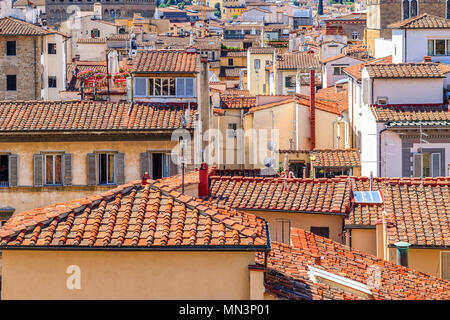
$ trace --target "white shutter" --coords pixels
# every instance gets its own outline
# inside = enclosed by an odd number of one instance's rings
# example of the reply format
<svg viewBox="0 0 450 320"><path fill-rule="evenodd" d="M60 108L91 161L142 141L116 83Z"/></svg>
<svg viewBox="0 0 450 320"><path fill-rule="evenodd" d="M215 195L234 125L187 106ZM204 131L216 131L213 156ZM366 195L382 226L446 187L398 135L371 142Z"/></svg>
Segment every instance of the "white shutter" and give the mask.
<svg viewBox="0 0 450 320"><path fill-rule="evenodd" d="M188 97L193 97L194 95L194 79L192 78L186 78L185 81L186 90L185 95Z"/></svg>
<svg viewBox="0 0 450 320"><path fill-rule="evenodd" d="M441 175L440 170L441 166L441 162L440 160L441 154L439 153L432 153L431 161L432 177L437 177Z"/></svg>
<svg viewBox="0 0 450 320"><path fill-rule="evenodd" d="M147 79L145 78L135 78L135 83L134 92L135 96L140 96L138 97L146 96L147 94Z"/></svg>
<svg viewBox="0 0 450 320"><path fill-rule="evenodd" d="M183 78L177 78L176 81L176 96L184 96L185 94L185 79Z"/></svg>
<svg viewBox="0 0 450 320"><path fill-rule="evenodd" d="M414 177L419 177L421 176L422 168L422 161L421 163L422 158L421 154L417 153L418 154L414 154L414 159L413 163L414 167Z"/></svg>

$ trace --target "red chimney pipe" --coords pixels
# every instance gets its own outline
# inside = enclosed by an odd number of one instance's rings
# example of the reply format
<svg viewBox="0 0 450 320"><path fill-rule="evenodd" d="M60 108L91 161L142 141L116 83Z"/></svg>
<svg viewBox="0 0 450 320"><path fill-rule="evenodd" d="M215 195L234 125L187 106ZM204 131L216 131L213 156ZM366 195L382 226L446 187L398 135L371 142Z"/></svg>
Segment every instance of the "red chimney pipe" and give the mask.
<svg viewBox="0 0 450 320"><path fill-rule="evenodd" d="M208 167L206 163L202 161L202 163L199 170L199 177L198 192L198 196L201 198L209 196L209 182Z"/></svg>
<svg viewBox="0 0 450 320"><path fill-rule="evenodd" d="M311 137L311 150L315 150L315 70L311 68L310 73L310 117Z"/></svg>

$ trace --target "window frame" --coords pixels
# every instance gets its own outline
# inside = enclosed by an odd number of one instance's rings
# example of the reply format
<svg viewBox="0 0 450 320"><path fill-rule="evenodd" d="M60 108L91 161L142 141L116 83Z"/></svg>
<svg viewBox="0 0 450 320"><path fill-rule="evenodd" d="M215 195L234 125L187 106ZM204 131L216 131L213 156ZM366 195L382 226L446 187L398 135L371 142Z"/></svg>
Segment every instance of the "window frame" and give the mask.
<svg viewBox="0 0 450 320"><path fill-rule="evenodd" d="M98 164L98 168L97 177L98 185L116 185L116 179L117 181L116 172L117 168L116 167L116 153L118 152L111 152L103 151L101 152L97 152L97 157L96 161L98 161L97 166ZM106 181L104 184L101 180L102 171L101 160L102 155L106 155ZM113 177L112 182L109 182L109 172L108 174L109 160L111 154L112 156L113 166L112 171Z"/></svg>
<svg viewBox="0 0 450 320"><path fill-rule="evenodd" d="M430 38L428 39L427 40L427 54L430 56L437 57L450 56L450 38ZM444 54L436 54L436 41L444 41ZM434 42L433 43L433 51L434 52L430 53L430 41Z"/></svg>
<svg viewBox="0 0 450 320"><path fill-rule="evenodd" d="M56 76L48 76L48 88L57 88L57 80ZM54 86L50 86L52 80L52 83L54 79Z"/></svg>
<svg viewBox="0 0 450 320"><path fill-rule="evenodd" d="M44 152L43 154L42 152L43 158L43 166L44 170L43 175L43 185L46 186L62 186L63 184L63 177L64 173L63 164L63 157L64 153L60 152ZM60 156L60 171L61 169L60 176L61 182L56 184L55 179L55 162L56 164L55 158L56 156ZM51 156L53 160L52 161L52 183L47 183L47 156Z"/></svg>
<svg viewBox="0 0 450 320"><path fill-rule="evenodd" d="M6 41L6 56L16 56L17 54L17 42L15 41ZM10 47L8 47L8 44L10 44L13 43L14 45L14 53L12 54L9 53L8 50Z"/></svg>
<svg viewBox="0 0 450 320"><path fill-rule="evenodd" d="M17 91L17 75L6 75L6 91ZM14 77L15 81L14 82L14 89L8 89L9 85L8 77Z"/></svg>
<svg viewBox="0 0 450 320"><path fill-rule="evenodd" d="M57 52L56 47L56 43L47 43L47 54L55 54L56 56Z"/></svg>
<svg viewBox="0 0 450 320"><path fill-rule="evenodd" d="M2 156L6 156L7 158L7 180L5 181L0 181L0 187L9 187L10 185L11 174L10 173L11 168L10 167L10 153L0 153L0 157Z"/></svg>

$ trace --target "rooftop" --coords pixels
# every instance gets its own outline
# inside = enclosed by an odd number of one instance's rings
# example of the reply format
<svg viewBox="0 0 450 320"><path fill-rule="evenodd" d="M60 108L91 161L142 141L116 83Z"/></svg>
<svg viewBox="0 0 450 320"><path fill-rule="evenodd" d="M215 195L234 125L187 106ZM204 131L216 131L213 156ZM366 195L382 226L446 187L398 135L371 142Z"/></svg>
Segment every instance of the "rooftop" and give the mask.
<svg viewBox="0 0 450 320"><path fill-rule="evenodd" d="M18 19L11 17L5 17L0 19L0 36L12 35L35 36L39 36L53 34L57 33L66 37L68 36L57 31L49 29L45 29L41 27Z"/></svg>
<svg viewBox="0 0 450 320"><path fill-rule="evenodd" d="M425 13L418 16L403 20L389 25L388 28L397 29L450 29L450 21L444 18L435 16L427 13Z"/></svg>
<svg viewBox="0 0 450 320"><path fill-rule="evenodd" d="M316 149L310 153L311 165L317 168L341 168L360 167L361 165L359 154L357 150L353 149Z"/></svg>
<svg viewBox="0 0 450 320"><path fill-rule="evenodd" d="M144 51L139 51L133 62L132 72L163 72L192 73L196 72L199 61L199 55L195 52L189 52L185 50L152 50Z"/></svg>
<svg viewBox="0 0 450 320"><path fill-rule="evenodd" d="M444 78L445 76L441 70L438 64L432 63L391 63L387 64L366 64L365 67L368 73L371 78L380 79L419 78Z"/></svg>
<svg viewBox="0 0 450 320"><path fill-rule="evenodd" d="M277 68L281 70L286 69L306 69L313 68L320 69L321 64L320 63L318 56L313 53L305 52L299 52L295 53L287 52L279 56L280 58L276 60Z"/></svg>
<svg viewBox="0 0 450 320"><path fill-rule="evenodd" d="M443 121L449 123L450 121L450 113L447 105L433 104L429 105L423 104L395 105L371 105L370 107L375 117L376 121L383 122L406 122L417 121L426 122Z"/></svg>
<svg viewBox="0 0 450 320"><path fill-rule="evenodd" d="M0 232L0 243L3 248L28 248L51 247L62 249L99 249L104 248L120 250L134 250L140 248L148 250L185 250L189 249L200 250L268 250L265 221L252 215L208 208L200 200L151 184L142 186L140 180L129 184L123 185L104 193L16 214L4 225Z"/></svg>

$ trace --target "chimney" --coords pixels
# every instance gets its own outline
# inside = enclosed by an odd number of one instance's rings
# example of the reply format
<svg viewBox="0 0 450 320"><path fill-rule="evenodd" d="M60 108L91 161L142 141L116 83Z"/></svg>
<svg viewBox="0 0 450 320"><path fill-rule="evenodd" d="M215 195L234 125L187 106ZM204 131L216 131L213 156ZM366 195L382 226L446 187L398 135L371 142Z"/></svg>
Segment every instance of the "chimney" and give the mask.
<svg viewBox="0 0 450 320"><path fill-rule="evenodd" d="M310 75L310 118L311 138L311 150L315 150L315 70L311 68Z"/></svg>
<svg viewBox="0 0 450 320"><path fill-rule="evenodd" d="M376 255L379 259L388 260L387 236L387 229L386 212L382 212L382 218L376 221Z"/></svg>
<svg viewBox="0 0 450 320"><path fill-rule="evenodd" d="M397 264L402 265L400 266L408 267L408 253L410 245L409 243L405 242L396 242L394 245L396 246L397 252Z"/></svg>
<svg viewBox="0 0 450 320"><path fill-rule="evenodd" d="M337 92L341 92L343 89L343 84L339 83L340 84L335 84L336 93Z"/></svg>
<svg viewBox="0 0 450 320"><path fill-rule="evenodd" d="M146 180L150 179L149 173L147 172L145 172L142 178L142 184L143 186L148 184L148 181Z"/></svg>
<svg viewBox="0 0 450 320"><path fill-rule="evenodd" d="M200 55L200 72L197 77L197 95L199 118L199 123L200 137L202 138L200 150L205 150L207 146L210 138L205 136L205 135L210 127L211 116L209 91L210 93L209 84L209 65L207 57L208 56ZM197 155L199 160L196 164L200 163L200 161L204 161L208 162L208 159L202 159L202 155Z"/></svg>
<svg viewBox="0 0 450 320"><path fill-rule="evenodd" d="M209 194L209 182L208 167L206 163L202 161L199 172L198 196L200 198L205 198L210 195Z"/></svg>
<svg viewBox="0 0 450 320"><path fill-rule="evenodd" d="M432 63L431 56L424 56L423 62L426 63Z"/></svg>

